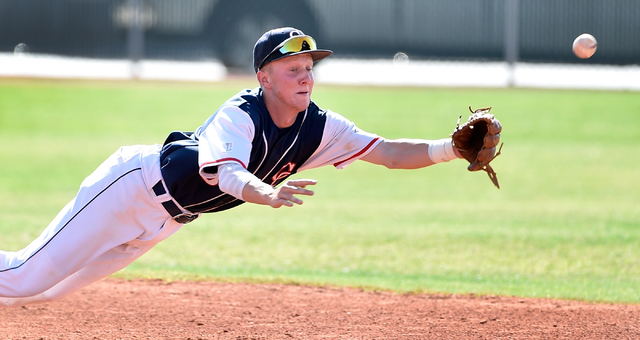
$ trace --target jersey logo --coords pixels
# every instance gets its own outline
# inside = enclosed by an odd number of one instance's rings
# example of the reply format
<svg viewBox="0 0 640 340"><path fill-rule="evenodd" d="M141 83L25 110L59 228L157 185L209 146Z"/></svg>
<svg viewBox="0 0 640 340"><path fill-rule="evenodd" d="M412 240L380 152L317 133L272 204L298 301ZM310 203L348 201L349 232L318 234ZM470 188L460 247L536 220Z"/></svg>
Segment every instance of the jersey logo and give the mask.
<svg viewBox="0 0 640 340"><path fill-rule="evenodd" d="M272 182L271 185L275 185L279 181L286 178L291 175L294 168L295 168L296 164L292 162L289 162L283 166L272 178Z"/></svg>
<svg viewBox="0 0 640 340"><path fill-rule="evenodd" d="M229 152L231 151L233 147L233 143L229 142L228 142L224 144L225 151Z"/></svg>

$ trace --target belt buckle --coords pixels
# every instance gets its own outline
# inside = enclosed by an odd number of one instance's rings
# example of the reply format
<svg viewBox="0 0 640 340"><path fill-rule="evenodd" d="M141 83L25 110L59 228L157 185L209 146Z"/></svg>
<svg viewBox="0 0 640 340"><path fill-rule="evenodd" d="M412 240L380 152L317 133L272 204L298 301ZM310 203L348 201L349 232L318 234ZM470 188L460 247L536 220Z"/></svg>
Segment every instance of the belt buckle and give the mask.
<svg viewBox="0 0 640 340"><path fill-rule="evenodd" d="M199 215L197 214L193 214L183 213L173 217L174 221L175 221L182 224L186 224L191 222L199 217Z"/></svg>

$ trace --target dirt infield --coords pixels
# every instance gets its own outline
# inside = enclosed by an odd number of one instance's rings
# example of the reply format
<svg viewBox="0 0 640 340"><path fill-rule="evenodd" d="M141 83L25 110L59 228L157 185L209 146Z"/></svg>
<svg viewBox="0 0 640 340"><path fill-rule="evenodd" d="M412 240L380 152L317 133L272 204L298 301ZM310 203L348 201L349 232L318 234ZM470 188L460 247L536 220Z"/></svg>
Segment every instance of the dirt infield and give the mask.
<svg viewBox="0 0 640 340"><path fill-rule="evenodd" d="M636 339L640 338L640 305L593 304L570 301L500 297L415 294L397 294L386 292L371 292L354 289L285 285L190 282L130 281L107 279L94 284L63 300L46 304L0 309L0 338L5 339Z"/></svg>

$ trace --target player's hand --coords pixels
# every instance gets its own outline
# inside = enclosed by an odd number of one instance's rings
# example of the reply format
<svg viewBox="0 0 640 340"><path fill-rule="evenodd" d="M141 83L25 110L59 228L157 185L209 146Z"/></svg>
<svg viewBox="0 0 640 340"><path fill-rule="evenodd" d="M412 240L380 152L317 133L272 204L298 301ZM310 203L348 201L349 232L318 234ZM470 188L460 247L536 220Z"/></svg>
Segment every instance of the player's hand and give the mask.
<svg viewBox="0 0 640 340"><path fill-rule="evenodd" d="M305 188L310 185L315 185L318 181L310 179L296 179L287 181L277 188L271 193L271 200L270 205L274 208L278 208L284 205L290 207L296 204L300 205L304 202L293 195L301 195L312 196L314 192Z"/></svg>

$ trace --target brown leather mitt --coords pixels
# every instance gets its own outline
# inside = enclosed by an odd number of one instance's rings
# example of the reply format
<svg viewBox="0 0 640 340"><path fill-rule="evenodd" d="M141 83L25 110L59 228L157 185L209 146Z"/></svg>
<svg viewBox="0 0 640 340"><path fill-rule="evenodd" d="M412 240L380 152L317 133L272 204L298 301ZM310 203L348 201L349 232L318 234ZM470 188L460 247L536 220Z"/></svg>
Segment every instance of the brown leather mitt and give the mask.
<svg viewBox="0 0 640 340"><path fill-rule="evenodd" d="M453 145L470 164L467 169L470 171L477 171L482 170L487 172L491 180L497 188L500 188L495 172L489 164L494 158L501 154L502 144L496 153L496 147L500 141L500 133L502 130L502 124L490 113L491 107L474 110L469 107L472 114L464 124L460 125L461 115L452 136Z"/></svg>

